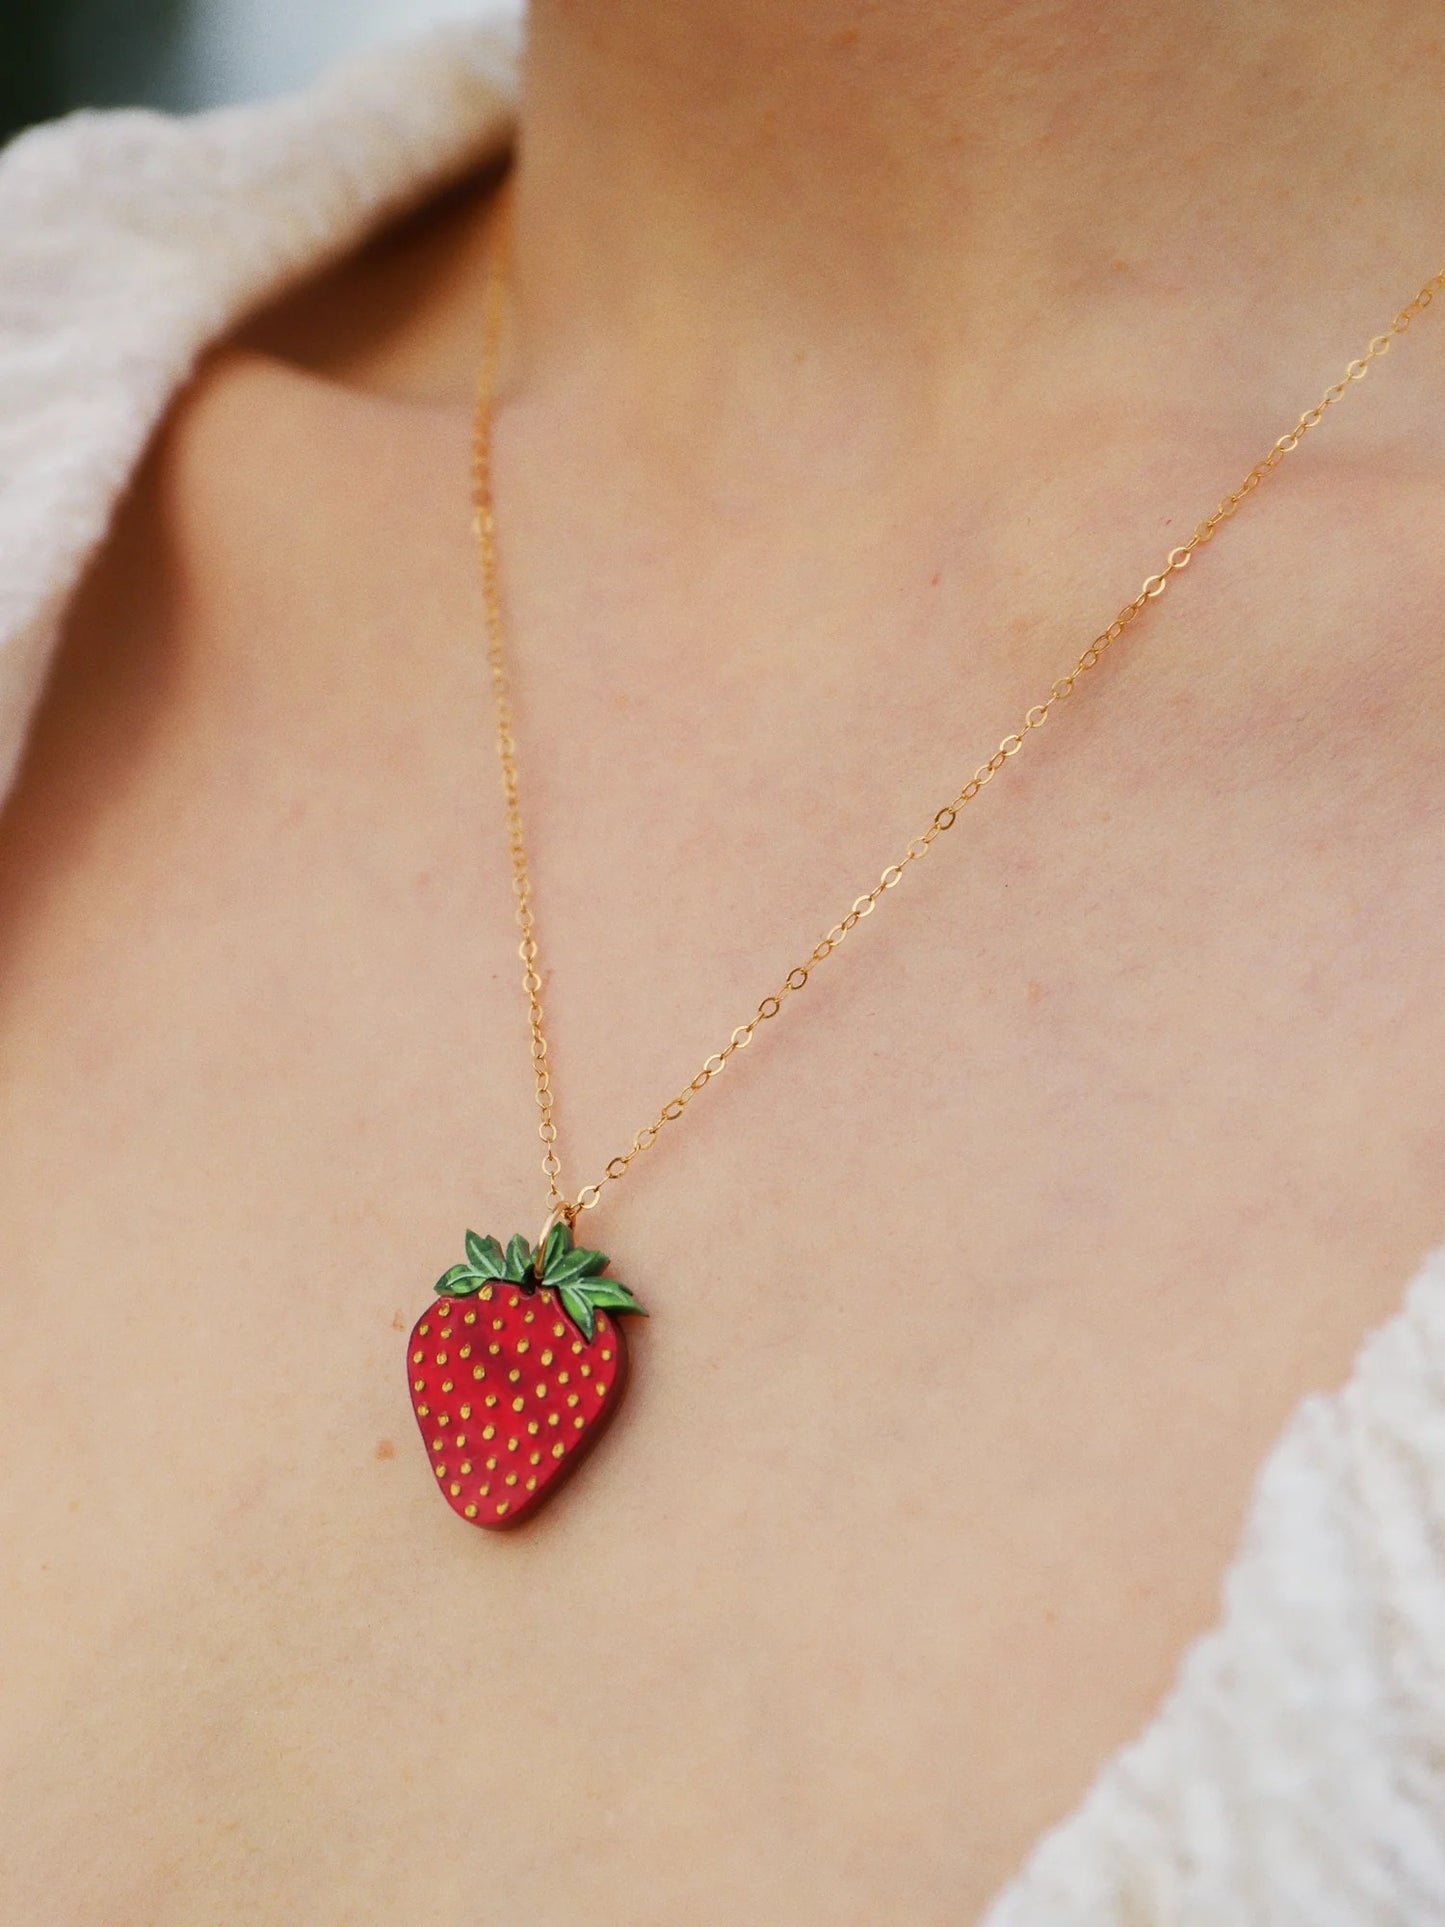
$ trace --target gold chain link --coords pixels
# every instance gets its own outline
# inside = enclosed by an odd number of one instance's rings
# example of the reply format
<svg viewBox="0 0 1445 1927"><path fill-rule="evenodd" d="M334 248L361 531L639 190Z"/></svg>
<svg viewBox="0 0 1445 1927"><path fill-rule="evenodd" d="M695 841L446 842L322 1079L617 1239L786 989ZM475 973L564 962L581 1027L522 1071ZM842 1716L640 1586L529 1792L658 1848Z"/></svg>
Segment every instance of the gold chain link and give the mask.
<svg viewBox="0 0 1445 1927"><path fill-rule="evenodd" d="M509 256L508 195L499 201L488 265L484 346L473 445L474 525L480 549L488 643L487 657L494 700L525 992L527 996L540 1137L552 1211L569 1222L597 1204L607 1183L621 1180L633 1162L752 1039L761 1024L774 1018L887 892L895 887L988 783L1142 613L1306 435L1445 287L1445 267L1432 277L1391 323L1250 470L1244 479L1143 584L1138 593L1089 644L1070 671L1052 684L1048 697L1028 710L1019 729L1005 738L865 895L861 895L745 1022L734 1028L725 1047L709 1056L691 1080L633 1138L628 1150L609 1159L602 1177L568 1200L562 1192L531 887L519 800L516 744L504 648L491 457L493 420Z"/></svg>

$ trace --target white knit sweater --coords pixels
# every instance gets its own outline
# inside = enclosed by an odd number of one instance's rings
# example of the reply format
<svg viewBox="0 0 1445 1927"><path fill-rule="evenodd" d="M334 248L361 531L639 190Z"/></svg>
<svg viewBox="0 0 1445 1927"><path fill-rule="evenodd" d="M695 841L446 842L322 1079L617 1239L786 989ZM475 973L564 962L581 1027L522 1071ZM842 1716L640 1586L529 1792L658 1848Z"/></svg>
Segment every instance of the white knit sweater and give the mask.
<svg viewBox="0 0 1445 1927"><path fill-rule="evenodd" d="M1426 1260L1398 1315L1369 1340L1345 1389L1306 1401L1267 1460L1225 1589L1219 1625L1188 1654L1172 1692L1142 1736L1108 1765L1079 1809L1040 1843L1023 1872L986 1914L992 1927L1445 1927L1445 1248ZM347 249L386 218L508 143L516 46L510 29L451 28L406 49L356 60L301 97L179 121L142 113L82 115L22 137L0 160L0 793L10 784L68 599L148 438L199 353L245 313Z"/></svg>

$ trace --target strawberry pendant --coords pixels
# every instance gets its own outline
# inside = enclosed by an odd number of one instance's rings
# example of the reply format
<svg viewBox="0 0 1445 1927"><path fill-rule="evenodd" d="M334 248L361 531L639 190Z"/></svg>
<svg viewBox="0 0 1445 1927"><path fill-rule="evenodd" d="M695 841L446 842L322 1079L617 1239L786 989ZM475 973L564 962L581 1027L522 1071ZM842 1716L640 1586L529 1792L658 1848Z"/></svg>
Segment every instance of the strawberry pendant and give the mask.
<svg viewBox="0 0 1445 1927"><path fill-rule="evenodd" d="M574 1246L569 1226L558 1222L534 1253L522 1236L513 1236L504 1252L497 1239L466 1233L467 1262L452 1266L434 1286L440 1300L415 1323L408 1344L408 1382L414 1409L439 1490L460 1517L479 1526L505 1530L523 1522L557 1491L598 1440L622 1398L628 1373L627 1343L616 1314L644 1312L628 1288L600 1275L609 1262L604 1254Z"/></svg>

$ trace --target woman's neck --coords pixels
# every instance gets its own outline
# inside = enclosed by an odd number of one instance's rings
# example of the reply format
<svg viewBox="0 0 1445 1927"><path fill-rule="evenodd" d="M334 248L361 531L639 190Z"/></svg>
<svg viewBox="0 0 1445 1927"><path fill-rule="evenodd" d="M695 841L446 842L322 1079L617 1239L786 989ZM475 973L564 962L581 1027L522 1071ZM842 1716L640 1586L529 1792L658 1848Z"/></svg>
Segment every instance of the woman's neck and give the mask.
<svg viewBox="0 0 1445 1927"><path fill-rule="evenodd" d="M1445 170L1436 152L1445 42L1414 7L1365 0L1227 0L1204 10L1145 0L1101 8L1086 0L793 0L788 6L759 0L533 0L515 217L523 352L539 364L587 329L588 351L650 372L655 394L687 408L736 383L765 391L804 364L857 372L906 369L943 415L1022 379L1084 380L1127 313L1129 342L1143 342L1130 381L1180 386L1252 334L1268 381L1275 355L1300 389L1300 354L1334 357L1438 265Z"/></svg>

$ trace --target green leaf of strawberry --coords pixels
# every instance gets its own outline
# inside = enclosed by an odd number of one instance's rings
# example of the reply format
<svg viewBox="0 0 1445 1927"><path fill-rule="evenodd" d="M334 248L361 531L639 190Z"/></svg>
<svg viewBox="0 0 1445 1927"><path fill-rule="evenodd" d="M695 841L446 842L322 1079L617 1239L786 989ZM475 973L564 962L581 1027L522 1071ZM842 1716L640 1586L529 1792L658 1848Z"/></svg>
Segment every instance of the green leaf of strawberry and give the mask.
<svg viewBox="0 0 1445 1927"><path fill-rule="evenodd" d="M615 1280L600 1278L588 1281L576 1288L585 1296L594 1309L605 1308L646 1315L642 1307L628 1287Z"/></svg>
<svg viewBox="0 0 1445 1927"><path fill-rule="evenodd" d="M501 1245L494 1236L481 1237L469 1230L466 1234L465 1243L469 1261L482 1280L495 1280L505 1277L505 1261Z"/></svg>
<svg viewBox="0 0 1445 1927"><path fill-rule="evenodd" d="M543 1269L546 1282L559 1286L592 1276L604 1270L608 1262L606 1255L597 1251L581 1249L569 1249L551 1265Z"/></svg>
<svg viewBox="0 0 1445 1927"><path fill-rule="evenodd" d="M556 1291L563 1310L590 1344L596 1329L596 1313L602 1308L645 1315L644 1309L626 1286L600 1276L610 1261L605 1253L574 1245L570 1228L564 1221L551 1228L542 1245L540 1284Z"/></svg>
<svg viewBox="0 0 1445 1927"><path fill-rule="evenodd" d="M542 1269L545 1276L552 1277L558 1264L572 1249L572 1235L568 1224L563 1220L552 1226L544 1241L542 1253Z"/></svg>
<svg viewBox="0 0 1445 1927"><path fill-rule="evenodd" d="M510 1282L521 1282L527 1277L532 1265L532 1256L529 1242L520 1234L514 1234L506 1248L503 1277Z"/></svg>
<svg viewBox="0 0 1445 1927"><path fill-rule="evenodd" d="M458 1264L451 1267L438 1281L434 1289L439 1295L464 1296L476 1291L483 1281L469 1264Z"/></svg>
<svg viewBox="0 0 1445 1927"><path fill-rule="evenodd" d="M597 1310L603 1307L646 1315L643 1308L628 1288L612 1280L600 1279L588 1279L578 1282L564 1283L557 1287L559 1299L564 1309L589 1342L594 1335Z"/></svg>
<svg viewBox="0 0 1445 1927"><path fill-rule="evenodd" d="M566 1314L581 1331L585 1339L590 1343L595 1333L595 1314L589 1301L577 1287L563 1284L558 1290L559 1300Z"/></svg>

